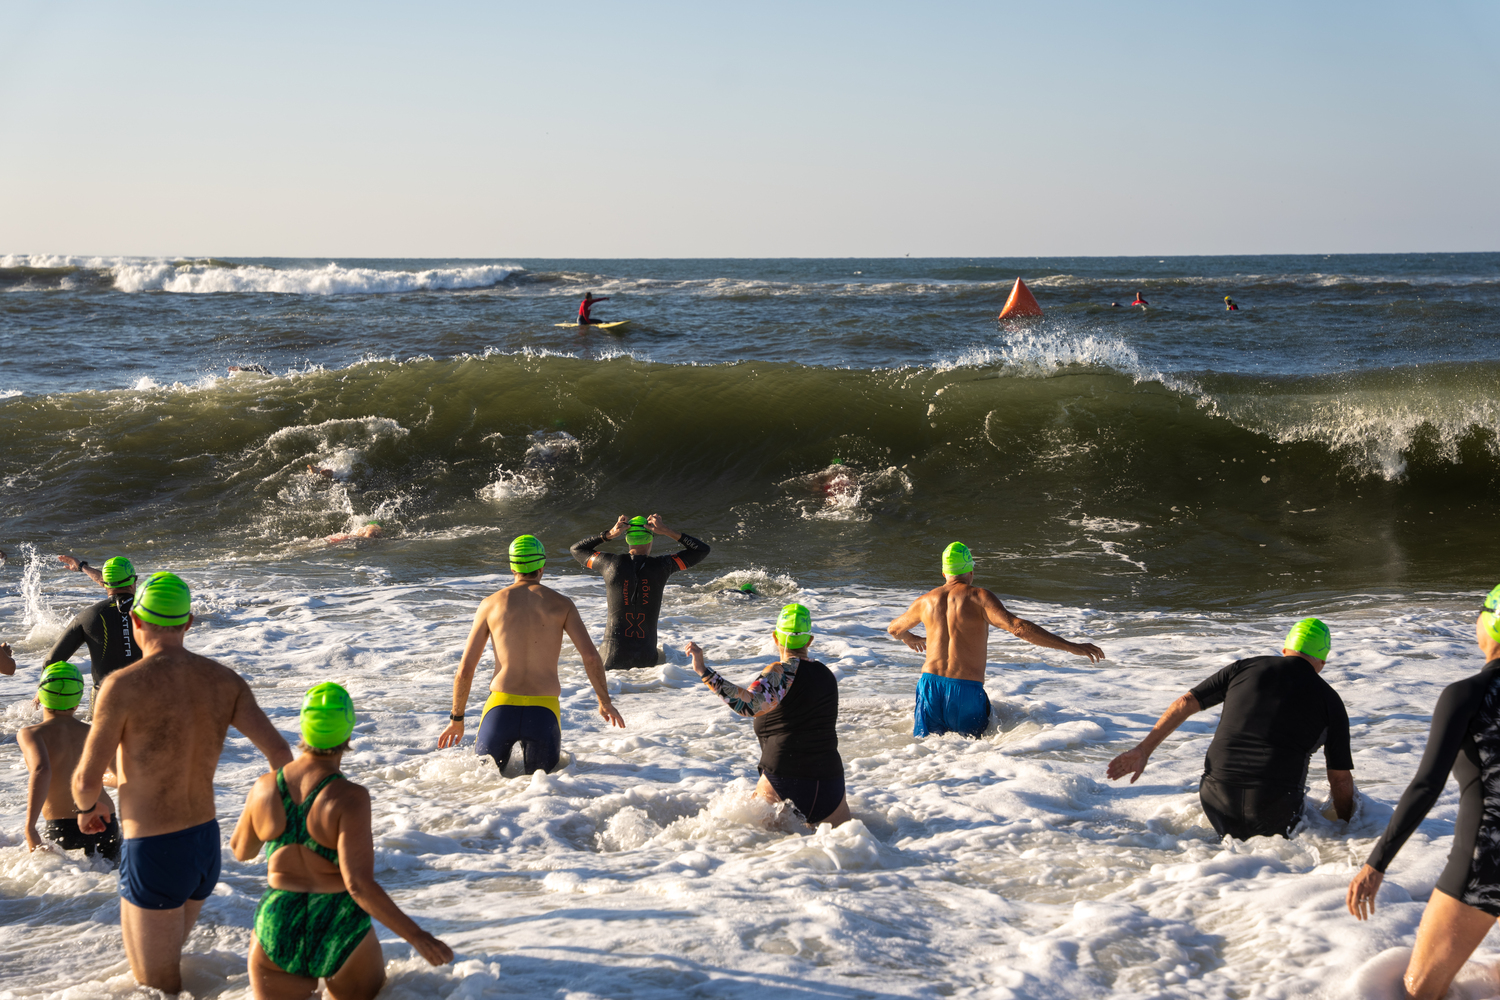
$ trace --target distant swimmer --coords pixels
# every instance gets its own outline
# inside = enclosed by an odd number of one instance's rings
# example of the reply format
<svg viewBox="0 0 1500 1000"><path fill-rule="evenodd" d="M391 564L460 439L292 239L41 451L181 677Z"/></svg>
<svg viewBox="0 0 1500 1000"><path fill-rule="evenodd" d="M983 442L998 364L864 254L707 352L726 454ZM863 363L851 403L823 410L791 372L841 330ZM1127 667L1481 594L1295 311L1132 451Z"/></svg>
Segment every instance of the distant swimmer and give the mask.
<svg viewBox="0 0 1500 1000"><path fill-rule="evenodd" d="M520 742L526 774L555 769L561 754L560 680L557 666L565 633L583 661L584 670L596 696L600 716L610 724L624 729L625 723L611 702L601 659L572 600L541 584L546 560L543 544L531 534L515 538L508 549L513 582L481 602L454 678L450 722L440 735L438 747L458 746L464 735L464 717L474 675L487 641L493 644L495 666L476 741L476 754L491 757L503 773L516 743Z"/></svg>
<svg viewBox="0 0 1500 1000"><path fill-rule="evenodd" d="M248 364L239 366L229 366L228 371L232 373L237 372L241 372L268 375L273 375L272 371L264 365L256 364Z"/></svg>
<svg viewBox="0 0 1500 1000"><path fill-rule="evenodd" d="M830 502L837 502L859 492L858 480L851 474L851 470L836 456L831 462L829 467L812 476L813 484L824 493Z"/></svg>
<svg viewBox="0 0 1500 1000"><path fill-rule="evenodd" d="M1238 311L1239 307L1232 299L1230 296L1225 296L1224 299L1227 311Z"/></svg>
<svg viewBox="0 0 1500 1000"><path fill-rule="evenodd" d="M1145 307L1149 306L1149 302L1143 298L1143 296L1138 291L1136 298L1129 304L1132 306L1136 306Z"/></svg>
<svg viewBox="0 0 1500 1000"><path fill-rule="evenodd" d="M328 480L332 480L335 475L335 470L327 467L315 466L311 464L307 464L306 469L309 474L320 476Z"/></svg>
<svg viewBox="0 0 1500 1000"><path fill-rule="evenodd" d="M185 633L193 621L189 588L177 575L159 571L143 581L137 591L130 617L144 658L106 676L95 705L94 720L71 783L79 830L86 834L103 832L101 777L112 762L118 761L120 818L123 835L120 870L120 919L125 952L137 982L175 996L182 988L181 951L204 903L219 880L221 849L213 780L230 725L263 753L272 769L291 762L291 750L260 708L246 681L234 670L184 648Z"/></svg>
<svg viewBox="0 0 1500 1000"><path fill-rule="evenodd" d="M90 653L92 678L96 698L104 679L116 670L141 659L142 654L134 635L131 618L137 574L131 561L123 556L107 559L101 570L67 555L60 555L59 559L68 569L82 573L105 588L107 597L77 615L54 644L45 662L54 663L68 660L82 645L87 644Z"/></svg>
<svg viewBox="0 0 1500 1000"><path fill-rule="evenodd" d="M73 663L58 662L45 667L36 696L43 710L43 723L18 729L16 739L30 773L24 833L28 849L33 851L51 841L65 850L79 850L118 863L120 850L120 832L112 800L101 790L97 815L106 821L100 833L83 834L75 820L71 792L71 778L81 756L91 727L73 717L84 690L84 680ZM44 821L43 836L37 836L36 825L39 818Z"/></svg>
<svg viewBox="0 0 1500 1000"><path fill-rule="evenodd" d="M364 525L352 532L335 534L326 537L325 542L330 545L351 541L378 539L384 537L383 524L380 520L369 520Z"/></svg>
<svg viewBox="0 0 1500 1000"><path fill-rule="evenodd" d="M578 327L584 327L598 324L602 321L591 315L592 308L600 302L609 300L609 296L596 297L590 292L586 292L578 308Z"/></svg>
<svg viewBox="0 0 1500 1000"><path fill-rule="evenodd" d="M1500 856L1495 818L1500 815L1500 770L1495 767L1500 740L1500 586L1488 594L1476 624L1476 641L1487 662L1478 674L1447 686L1437 701L1421 762L1370 856L1349 885L1346 901L1349 911L1361 921L1373 914L1376 895L1387 867L1442 794L1451 770L1461 795L1449 858L1426 904L1404 979L1406 996L1426 1000L1446 996L1453 979L1500 916Z"/></svg>
<svg viewBox="0 0 1500 1000"><path fill-rule="evenodd" d="M918 598L905 613L891 622L886 630L916 652L926 653L916 690L914 735L919 737L954 732L972 736L982 735L990 719L990 702L983 685L986 669L988 627L993 624L1032 644L1088 657L1094 663L1106 655L1095 644L1070 642L1027 620L1012 615L992 592L972 585L974 564L969 548L956 541L946 548L941 558L945 584ZM919 623L925 627L925 637L910 632Z"/></svg>
<svg viewBox="0 0 1500 1000"><path fill-rule="evenodd" d="M770 802L789 801L810 826L826 822L836 826L851 818L845 791L844 769L837 742L838 680L825 665L806 656L813 639L810 612L804 605L795 603L783 607L772 634L780 661L767 666L747 688L735 685L707 666L701 649L692 641L685 648L700 679L738 715L754 719L753 727L761 748L756 796Z"/></svg>
<svg viewBox="0 0 1500 1000"><path fill-rule="evenodd" d="M411 944L433 966L453 961L452 948L415 924L375 880L370 793L340 772L343 755L348 750L356 718L350 695L338 684L324 682L307 691L300 714L301 752L297 759L255 781L230 841L236 859L249 862L265 845L268 888L256 908L249 957L251 987L255 998L311 997L323 978L329 995L337 1000L374 997L385 983L385 959L371 920L372 916Z"/></svg>
<svg viewBox="0 0 1500 1000"><path fill-rule="evenodd" d="M1349 820L1355 804L1348 716L1341 698L1320 675L1331 648L1329 629L1315 617L1296 622L1287 635L1280 656L1260 656L1237 660L1174 701L1144 740L1109 763L1106 774L1113 781L1130 774L1132 784L1140 777L1153 750L1189 716L1221 703L1225 706L1207 754L1200 786L1200 804L1219 837L1289 836L1301 820L1310 755L1322 745L1333 804L1339 819Z"/></svg>
<svg viewBox="0 0 1500 1000"><path fill-rule="evenodd" d="M606 670L650 667L666 661L658 642L658 622L664 589L671 574L698 564L710 554L709 546L696 538L665 526L657 513L647 518L621 516L607 532L578 541L571 548L572 557L586 568L599 570L606 584L607 622L602 651ZM677 552L666 556L650 556L654 534L670 536L684 547ZM628 555L594 551L603 543L624 534L629 548Z"/></svg>

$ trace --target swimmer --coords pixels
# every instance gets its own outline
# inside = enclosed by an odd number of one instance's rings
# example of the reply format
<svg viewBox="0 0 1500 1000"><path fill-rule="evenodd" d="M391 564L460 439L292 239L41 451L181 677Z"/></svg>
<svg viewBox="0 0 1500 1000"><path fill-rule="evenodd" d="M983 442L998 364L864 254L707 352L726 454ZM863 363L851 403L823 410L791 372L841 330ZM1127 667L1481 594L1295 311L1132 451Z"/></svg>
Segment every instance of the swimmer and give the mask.
<svg viewBox="0 0 1500 1000"><path fill-rule="evenodd" d="M1132 306L1149 307L1149 302L1143 298L1140 292L1138 292L1136 298L1129 304Z"/></svg>
<svg viewBox="0 0 1500 1000"><path fill-rule="evenodd" d="M50 664L65 661L86 643L90 653L95 702L104 679L115 671L140 659L142 654L134 636L130 618L137 575L130 559L113 556L99 569L67 555L59 555L59 560L69 569L83 574L104 587L108 596L77 615L51 649L45 661Z"/></svg>
<svg viewBox="0 0 1500 1000"><path fill-rule="evenodd" d="M348 541L355 541L383 538L383 522L376 520L369 520L361 527L350 533L343 533L327 536L325 540L327 544L332 545Z"/></svg>
<svg viewBox="0 0 1500 1000"><path fill-rule="evenodd" d="M120 822L123 834L120 869L120 919L125 952L137 982L173 995L182 990L181 951L203 904L218 881L221 849L214 794L214 777L230 725L259 749L273 769L291 762L291 750L260 708L246 681L234 670L184 648L185 634L193 622L188 585L172 573L157 572L141 583L136 592L130 618L143 658L108 675L100 688L93 723L72 780L73 805L82 834L103 832L101 778L109 764L118 761Z"/></svg>
<svg viewBox="0 0 1500 1000"><path fill-rule="evenodd" d="M351 698L341 686L326 681L307 691L300 714L301 755L278 770L261 776L253 785L231 839L231 848L239 862L250 861L265 845L268 888L256 908L249 957L251 987L256 1000L310 997L324 979L328 994L338 1000L374 998L385 982L385 962L371 916L403 938L433 966L453 961L452 948L415 924L375 880L370 793L339 772L356 720Z"/></svg>
<svg viewBox="0 0 1500 1000"><path fill-rule="evenodd" d="M809 610L794 602L783 607L772 634L780 660L764 668L747 689L734 685L706 665L702 650L692 641L684 648L701 680L738 715L754 719L753 727L761 748L756 796L768 802L788 801L811 827L825 822L838 826L851 818L845 791L844 771L837 740L838 680L825 665L806 656L813 639Z"/></svg>
<svg viewBox="0 0 1500 1000"><path fill-rule="evenodd" d="M269 375L273 374L270 369L263 365L254 363L245 365L228 367L228 372L242 372Z"/></svg>
<svg viewBox="0 0 1500 1000"><path fill-rule="evenodd" d="M331 468L318 466L314 466L309 463L306 467L308 474L313 475L320 476L328 480L332 480L336 472Z"/></svg>
<svg viewBox="0 0 1500 1000"><path fill-rule="evenodd" d="M570 549L574 559L588 569L599 569L606 585L607 621L602 653L606 670L650 667L665 662L664 652L658 643L658 623L665 584L673 573L696 565L707 557L711 549L704 542L664 525L659 514L628 519L623 513L607 532L576 542ZM683 548L668 556L650 556L654 535L665 535L679 542ZM629 549L628 555L596 552L601 544L624 533Z"/></svg>
<svg viewBox="0 0 1500 1000"><path fill-rule="evenodd" d="M812 476L813 485L823 492L830 502L836 502L844 497L858 492L858 482L839 458L834 458L828 468Z"/></svg>
<svg viewBox="0 0 1500 1000"><path fill-rule="evenodd" d="M1446 996L1453 979L1500 916L1500 856L1495 853L1496 834L1495 817L1500 810L1500 773L1494 768L1494 750L1500 728L1500 592L1499 585L1488 594L1476 624L1476 642L1487 662L1478 674L1446 686L1437 702L1422 760L1383 833L1347 890L1346 906L1359 921L1373 914L1376 895L1387 867L1442 794L1451 770L1461 795L1450 855L1424 910L1404 978L1405 996L1419 1000Z"/></svg>
<svg viewBox="0 0 1500 1000"><path fill-rule="evenodd" d="M82 752L91 727L73 717L85 690L82 675L72 663L55 661L44 669L36 698L43 709L43 722L17 730L16 739L30 773L27 801L27 816L24 832L29 852L45 846L49 840L65 850L81 849L88 855L103 857L118 864L120 848L120 833L111 798L101 791L98 815L106 821L99 833L83 834L75 821L71 797L71 778ZM43 837L37 836L36 825L38 818L44 821Z"/></svg>
<svg viewBox="0 0 1500 1000"><path fill-rule="evenodd" d="M607 688L603 663L572 600L540 584L546 562L544 545L532 535L521 535L511 543L508 556L514 582L486 598L479 606L454 681L449 724L439 736L439 748L457 746L464 736L464 717L474 675L487 640L493 643L495 666L476 741L476 754L491 756L502 773L517 742L521 743L525 773L554 770L560 758L561 720L558 663L564 633L580 656L597 699L599 715L610 724L624 729L625 723L613 705Z"/></svg>
<svg viewBox="0 0 1500 1000"><path fill-rule="evenodd" d="M1331 648L1330 632L1320 620L1307 617L1294 625L1286 637L1280 655L1243 658L1220 670L1171 704L1144 740L1109 763L1106 775L1113 781L1130 774L1132 784L1140 777L1153 750L1190 715L1221 703L1225 706L1207 754L1200 786L1200 804L1217 834L1243 840L1253 836L1289 836L1301 820L1310 755L1322 745L1331 795L1338 819L1348 820L1354 812L1354 787L1348 716L1341 698L1320 675Z"/></svg>
<svg viewBox="0 0 1500 1000"><path fill-rule="evenodd" d="M1070 642L1027 620L1012 615L992 592L972 585L974 564L969 548L956 541L946 548L941 559L946 584L919 597L907 611L889 624L887 631L914 651L926 654L916 690L914 736L939 735L950 731L977 737L984 732L990 718L990 702L983 686L986 670L988 626L993 624L1032 644L1088 657L1092 663L1105 657L1097 645ZM910 630L920 623L925 627L926 637L913 634Z"/></svg>
<svg viewBox="0 0 1500 1000"><path fill-rule="evenodd" d="M14 674L16 666L11 646L8 643L0 642L0 675L4 675L9 676Z"/></svg>
<svg viewBox="0 0 1500 1000"><path fill-rule="evenodd" d="M1226 307L1226 311L1238 311L1239 307L1232 299L1231 297L1226 295L1224 299Z"/></svg>
<svg viewBox="0 0 1500 1000"><path fill-rule="evenodd" d="M578 308L578 324L580 328L592 325L596 325L602 321L593 317L591 313L593 306L600 302L607 301L610 297L594 297L591 291L586 293Z"/></svg>

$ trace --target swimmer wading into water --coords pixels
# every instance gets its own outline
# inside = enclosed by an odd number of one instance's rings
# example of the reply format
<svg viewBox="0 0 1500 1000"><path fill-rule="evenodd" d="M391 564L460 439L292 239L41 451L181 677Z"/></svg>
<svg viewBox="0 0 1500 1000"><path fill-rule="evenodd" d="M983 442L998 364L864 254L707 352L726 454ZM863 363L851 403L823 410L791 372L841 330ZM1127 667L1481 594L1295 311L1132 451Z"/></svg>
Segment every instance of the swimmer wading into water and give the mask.
<svg viewBox="0 0 1500 1000"><path fill-rule="evenodd" d="M1087 657L1093 662L1105 658L1101 649L1090 643L1073 643L1009 612L993 592L972 585L974 564L969 548L956 541L944 550L941 563L946 583L917 599L904 614L892 621L886 630L916 652L924 653L925 660L916 691L914 735L919 737L954 732L977 737L985 731L990 718L990 702L983 685L986 671L988 629L993 624L1030 643ZM925 637L910 632L919 623L925 627Z"/></svg>
<svg viewBox="0 0 1500 1000"><path fill-rule="evenodd" d="M700 563L710 552L709 546L696 538L665 526L657 513L649 517L620 518L607 532L577 542L570 548L574 559L586 568L599 570L606 584L607 622L602 651L606 670L650 667L666 661L658 642L657 628L664 588L670 575ZM655 534L670 536L684 547L677 552L663 557L650 555ZM624 533L630 551L626 554L595 552L600 545Z"/></svg>
<svg viewBox="0 0 1500 1000"><path fill-rule="evenodd" d="M142 653L133 633L130 618L137 576L131 560L123 557L109 558L100 570L70 556L58 556L63 565L87 576L106 589L108 597L86 609L75 617L53 646L46 661L50 664L67 660L86 643L90 653L95 700L105 677L124 666L140 660Z"/></svg>
<svg viewBox="0 0 1500 1000"><path fill-rule="evenodd" d="M375 880L370 792L339 772L357 720L350 696L343 687L326 681L307 691L300 713L301 756L255 781L230 841L236 859L249 862L265 846L268 888L256 909L249 961L251 985L256 1000L300 1000L313 994L322 978L334 1000L372 1000L386 981L382 950L371 921L372 916L404 938L433 966L453 961L452 950L409 918Z"/></svg>
<svg viewBox="0 0 1500 1000"><path fill-rule="evenodd" d="M540 583L546 562L544 545L531 534L515 538L509 548L509 563L515 582L487 597L479 607L454 680L450 722L439 737L439 748L457 746L463 738L465 713L475 672L487 640L493 641L495 666L476 741L476 754L491 756L502 773L517 742L521 743L525 773L553 770L560 759L561 731L559 659L563 634L572 641L596 696L601 717L616 727L625 726L609 695L601 660L573 601Z"/></svg>

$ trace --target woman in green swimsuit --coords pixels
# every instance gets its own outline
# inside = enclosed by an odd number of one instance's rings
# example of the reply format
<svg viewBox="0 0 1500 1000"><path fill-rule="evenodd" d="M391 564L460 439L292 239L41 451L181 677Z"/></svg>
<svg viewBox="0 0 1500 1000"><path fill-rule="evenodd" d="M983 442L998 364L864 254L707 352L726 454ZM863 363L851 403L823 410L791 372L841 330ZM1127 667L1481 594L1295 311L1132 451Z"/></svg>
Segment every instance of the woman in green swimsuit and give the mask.
<svg viewBox="0 0 1500 1000"><path fill-rule="evenodd" d="M356 719L350 697L341 686L324 682L308 691L301 712L301 755L277 773L263 775L253 787L230 842L237 860L250 861L264 843L268 860L268 889L257 908L248 966L256 1000L310 997L322 978L333 1000L371 1000L385 981L383 953L371 923L371 915L409 942L434 966L452 961L452 950L408 918L374 880L369 791L338 773Z"/></svg>

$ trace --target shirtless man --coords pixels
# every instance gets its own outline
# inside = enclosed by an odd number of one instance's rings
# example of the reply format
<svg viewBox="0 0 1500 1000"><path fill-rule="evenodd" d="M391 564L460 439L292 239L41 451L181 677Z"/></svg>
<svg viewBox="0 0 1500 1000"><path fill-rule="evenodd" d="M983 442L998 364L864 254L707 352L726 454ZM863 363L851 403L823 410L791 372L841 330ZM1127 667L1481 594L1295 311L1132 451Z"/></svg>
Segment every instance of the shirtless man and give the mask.
<svg viewBox="0 0 1500 1000"><path fill-rule="evenodd" d="M107 822L99 834L83 834L75 823L70 795L72 773L80 758L90 727L73 716L85 690L82 675L71 662L57 662L45 667L36 698L43 708L44 722L17 730L17 740L30 774L24 835L31 852L51 841L66 850L82 849L89 855L100 855L117 864L120 848L119 829L111 800L101 793L98 815ZM45 840L37 835L36 824L39 818L45 822Z"/></svg>
<svg viewBox="0 0 1500 1000"><path fill-rule="evenodd" d="M1012 615L992 592L972 585L974 562L966 545L956 542L946 547L942 558L945 584L918 598L905 613L891 622L886 630L915 651L925 653L924 667L916 688L914 735L919 737L952 731L972 736L982 735L989 722L990 704L983 687L986 668L988 625L993 625L1035 645L1066 651L1096 661L1105 657L1097 645L1070 642L1029 621ZM925 627L926 637L910 633L919 622Z"/></svg>
<svg viewBox="0 0 1500 1000"><path fill-rule="evenodd" d="M615 709L607 689L603 663L572 600L540 584L545 564L545 548L533 535L521 535L510 544L509 559L515 582L487 597L479 607L454 680L450 722L439 737L439 748L457 746L464 736L464 714L476 669L487 640L493 640L495 667L476 742L477 755L490 755L503 773L515 743L521 741L525 774L552 770L558 763L561 745L558 661L565 632L582 658L585 671L598 700L599 714L612 725L624 728L624 721Z"/></svg>
<svg viewBox="0 0 1500 1000"><path fill-rule="evenodd" d="M290 748L259 707L247 683L233 670L184 648L184 634L192 622L189 587L174 574L158 572L145 580L137 591L130 618L144 658L105 677L95 708L93 725L71 783L81 832L98 833L104 825L100 815L101 776L113 760L118 778L119 811L124 833L120 871L122 937L132 971L139 983L174 995L182 990L181 950L205 900L218 881L221 845L212 784L228 728L231 724L264 754L272 771L292 761Z"/></svg>

